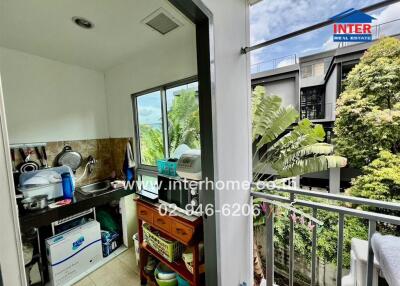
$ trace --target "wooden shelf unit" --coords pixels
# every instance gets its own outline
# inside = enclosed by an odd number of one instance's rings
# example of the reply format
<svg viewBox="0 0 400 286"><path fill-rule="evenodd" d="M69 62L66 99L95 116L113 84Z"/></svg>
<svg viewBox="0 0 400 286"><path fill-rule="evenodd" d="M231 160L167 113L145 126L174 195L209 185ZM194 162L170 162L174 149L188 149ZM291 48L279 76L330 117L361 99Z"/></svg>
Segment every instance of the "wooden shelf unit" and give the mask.
<svg viewBox="0 0 400 286"><path fill-rule="evenodd" d="M169 267L190 283L191 286L202 286L202 274L204 274L204 264L200 265L199 243L203 241L203 229L202 218L191 221L179 216L170 216L172 215L161 216L158 211L157 207L140 199L137 199L138 230L140 247L140 275L143 286L147 281L151 285L157 285L153 277L144 271L144 266L146 265L148 256L151 255ZM188 270L184 262L181 258L171 263L143 240L143 222L147 223L153 228L158 230L164 235L172 240L177 240L188 248L191 248L193 252L193 274Z"/></svg>

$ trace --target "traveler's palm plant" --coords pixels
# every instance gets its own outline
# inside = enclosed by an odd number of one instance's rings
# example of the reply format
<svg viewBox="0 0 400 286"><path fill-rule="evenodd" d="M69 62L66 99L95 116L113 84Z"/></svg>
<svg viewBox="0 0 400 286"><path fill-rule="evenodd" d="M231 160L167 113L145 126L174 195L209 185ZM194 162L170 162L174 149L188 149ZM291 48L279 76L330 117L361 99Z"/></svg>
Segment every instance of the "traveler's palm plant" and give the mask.
<svg viewBox="0 0 400 286"><path fill-rule="evenodd" d="M267 95L264 87L257 86L253 93L252 112L253 110L253 141L256 147L255 156L259 156L261 150L266 149L260 157L259 163L255 168L255 172L254 179L258 179L263 169L268 165L272 167L280 177L290 177L310 173L324 171L330 168L344 167L347 162L346 158L339 156L333 155L333 147L331 144L323 143L325 136L324 128L320 125L314 125L309 119L303 119L296 123L299 117L299 113L291 106L283 107L281 98L274 95ZM285 133L287 129L291 129L289 132Z"/></svg>
<svg viewBox="0 0 400 286"><path fill-rule="evenodd" d="M314 125L309 119L303 119L296 123L299 117L299 113L291 106L283 107L281 98L277 96L268 96L264 87L257 86L253 92L252 105L252 109L253 141L255 145L254 159L261 154L259 162L255 167L253 181L259 180L264 170L269 164L277 173L281 178L291 177L314 172L324 171L330 168L344 167L347 162L346 158L339 156L333 155L333 147L331 144L323 143L325 136L325 131L321 125ZM261 260L256 242L254 240L253 245L254 279L255 285L259 285L264 276ZM288 133L285 131L291 129Z"/></svg>

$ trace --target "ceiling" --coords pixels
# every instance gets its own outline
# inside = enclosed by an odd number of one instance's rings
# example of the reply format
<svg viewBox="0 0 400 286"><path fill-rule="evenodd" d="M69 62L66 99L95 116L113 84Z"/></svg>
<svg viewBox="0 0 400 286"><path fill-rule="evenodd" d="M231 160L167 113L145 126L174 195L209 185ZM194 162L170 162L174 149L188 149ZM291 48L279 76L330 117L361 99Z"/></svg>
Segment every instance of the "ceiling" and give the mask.
<svg viewBox="0 0 400 286"><path fill-rule="evenodd" d="M131 57L138 56L145 51L148 46L158 45L161 49L164 44L170 46L172 42L178 43L188 37L195 39L195 26L170 4L165 0L35 0L0 0L0 46L13 49L67 63L81 66L96 70L105 71ZM166 10L183 25L164 36L144 24L142 20L161 7ZM94 28L89 30L83 29L74 24L71 19L75 16L83 17L93 22Z"/></svg>

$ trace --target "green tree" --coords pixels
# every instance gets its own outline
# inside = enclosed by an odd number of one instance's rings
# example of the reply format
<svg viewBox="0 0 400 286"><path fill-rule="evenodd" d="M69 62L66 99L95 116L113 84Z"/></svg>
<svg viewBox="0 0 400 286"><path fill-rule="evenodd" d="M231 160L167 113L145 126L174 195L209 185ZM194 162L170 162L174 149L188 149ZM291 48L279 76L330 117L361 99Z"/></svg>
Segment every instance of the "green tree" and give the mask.
<svg viewBox="0 0 400 286"><path fill-rule="evenodd" d="M191 148L200 148L200 132L198 99L194 90L182 90L179 94L174 97L171 107L168 113L168 133L170 145L170 154L172 155L175 150L179 145L184 144L188 145ZM162 130L142 123L140 126L140 138L143 163L149 165L155 165L157 160L165 157L164 151L163 136Z"/></svg>
<svg viewBox="0 0 400 286"><path fill-rule="evenodd" d="M183 90L179 95L174 98L170 111L169 110L168 115L170 150L171 155L179 145L184 144L188 145L191 149L198 149L200 146L200 133L199 110L198 99L194 90Z"/></svg>
<svg viewBox="0 0 400 286"><path fill-rule="evenodd" d="M346 158L334 155L332 144L323 143L325 136L325 132L322 126L318 124L313 124L309 119L303 119L296 123L299 117L299 113L291 106L283 107L281 97L267 94L265 88L261 86L257 86L253 91L252 110L253 119L252 123L253 127L253 141L256 147L255 156L257 156L261 149L266 148L268 149L261 155L260 162L256 168L256 174L254 180L258 177L266 165L270 165L281 177L290 177L315 172L324 171L330 168L344 167L347 162ZM286 133L286 130L293 125L292 130Z"/></svg>
<svg viewBox="0 0 400 286"><path fill-rule="evenodd" d="M164 158L163 137L161 130L152 126L145 124L141 124L139 129L140 131L140 147L141 153L142 163L146 165L155 165L157 159Z"/></svg>
<svg viewBox="0 0 400 286"><path fill-rule="evenodd" d="M363 168L363 173L364 174L352 180L352 186L348 189L346 191L349 195L384 201L400 202L400 156L387 151L381 151L378 155L378 157L368 165Z"/></svg>
<svg viewBox="0 0 400 286"><path fill-rule="evenodd" d="M337 153L347 157L351 166L359 168L372 161L376 158L381 150L387 150L397 154L400 150L400 41L394 38L383 38L369 48L360 61L349 74L345 84L345 89L337 102L337 117L334 130L336 137L335 141Z"/></svg>
<svg viewBox="0 0 400 286"><path fill-rule="evenodd" d="M269 165L283 178L296 176L308 173L324 171L330 168L344 167L347 162L346 158L334 155L333 146L323 142L325 138L325 132L321 124L314 125L309 119L304 119L297 122L300 114L291 106L283 107L281 97L273 95L268 95L264 87L258 86L253 90L252 107L253 142L256 146L254 156L259 156L259 152L263 149L267 149L261 156L259 164L255 167L253 180L257 181L261 176L264 168ZM323 221L328 225L322 228L319 236L321 241L318 251L327 262L334 260L335 244L332 240L337 236L330 236L337 225L337 217L334 223L335 217L325 212L318 214L323 217ZM307 227L299 225L296 229L295 250L307 258L311 252L311 234ZM287 240L289 232L289 213L276 219L275 228L276 232L275 243L283 248L287 245ZM253 242L254 276L255 284L258 285L264 276L257 244ZM255 225L265 221L265 213L255 219ZM260 207L259 201L255 200L256 207ZM290 126L292 130L286 132Z"/></svg>

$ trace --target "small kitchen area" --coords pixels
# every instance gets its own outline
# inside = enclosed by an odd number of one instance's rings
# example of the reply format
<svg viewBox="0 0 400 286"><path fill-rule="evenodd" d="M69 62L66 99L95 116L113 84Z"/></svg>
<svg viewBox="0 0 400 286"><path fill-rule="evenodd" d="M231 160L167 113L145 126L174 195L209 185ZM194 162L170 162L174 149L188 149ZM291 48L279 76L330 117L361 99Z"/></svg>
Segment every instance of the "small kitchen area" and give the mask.
<svg viewBox="0 0 400 286"><path fill-rule="evenodd" d="M18 213L18 221L13 222L20 230L26 279L27 285L158 285L163 286L204 285L204 248L202 218L194 209L200 204L198 188L190 188L185 184L172 188L172 182L200 181L201 172L195 25L167 0L140 1L136 0L100 1L0 0L3 11L0 21L0 71L14 184L15 208ZM117 260L129 274L116 278L118 267L109 265ZM182 105L191 117L180 118ZM158 140L163 142L161 149L156 149ZM95 280L92 273L100 273Z"/></svg>

